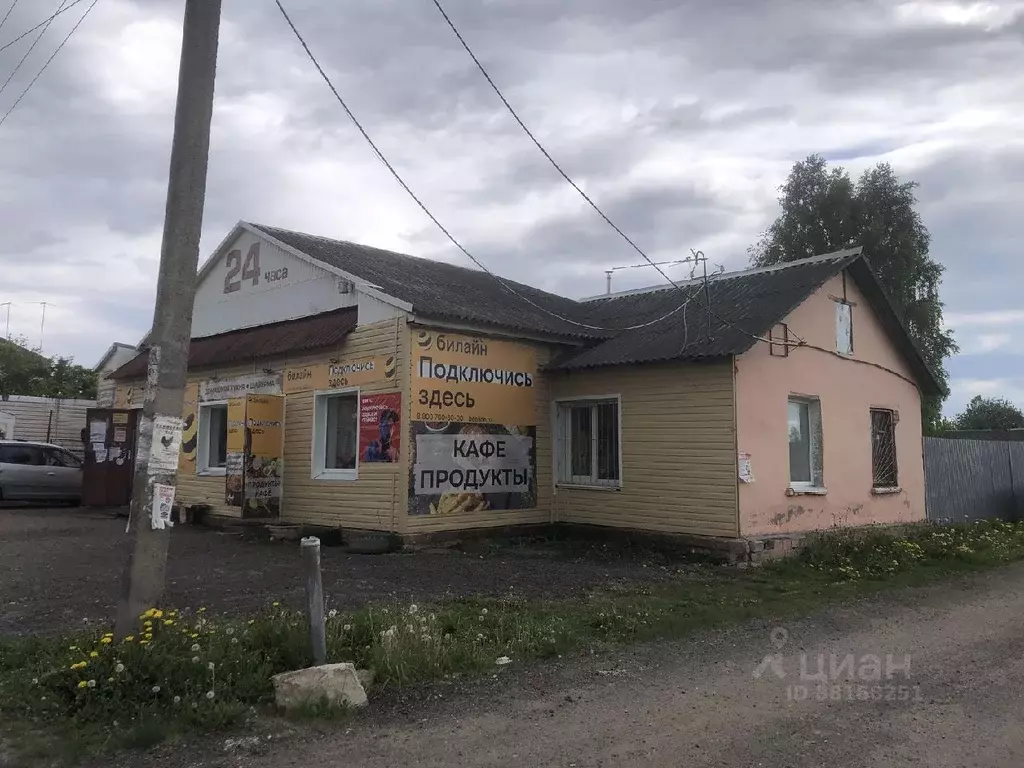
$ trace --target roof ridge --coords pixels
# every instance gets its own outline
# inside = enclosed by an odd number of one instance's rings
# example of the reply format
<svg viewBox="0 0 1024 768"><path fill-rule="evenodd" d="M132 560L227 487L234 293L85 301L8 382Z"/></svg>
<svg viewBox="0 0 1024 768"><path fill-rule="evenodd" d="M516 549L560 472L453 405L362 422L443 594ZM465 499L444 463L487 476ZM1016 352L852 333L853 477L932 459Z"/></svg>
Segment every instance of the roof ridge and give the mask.
<svg viewBox="0 0 1024 768"><path fill-rule="evenodd" d="M761 274L769 274L791 268L816 264L828 261L845 259L854 256L861 255L863 250L861 246L856 246L850 248L785 262L765 267L757 267L709 275L708 282L716 282ZM683 281L677 280L674 285L670 284L661 284L580 299L584 303L592 303L603 300L608 300L645 293L653 293L666 290L672 290L676 287L685 287L704 283L702 278L696 278Z"/></svg>

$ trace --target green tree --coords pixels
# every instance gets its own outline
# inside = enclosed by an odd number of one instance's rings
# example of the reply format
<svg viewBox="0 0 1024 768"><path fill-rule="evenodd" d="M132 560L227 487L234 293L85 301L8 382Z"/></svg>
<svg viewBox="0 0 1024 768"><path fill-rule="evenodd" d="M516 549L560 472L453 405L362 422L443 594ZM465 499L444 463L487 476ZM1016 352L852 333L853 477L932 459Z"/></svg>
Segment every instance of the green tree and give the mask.
<svg viewBox="0 0 1024 768"><path fill-rule="evenodd" d="M97 375L93 370L74 364L72 357L53 356L49 358L27 347L24 339L0 340L0 396L24 395L41 397L95 399L97 394Z"/></svg>
<svg viewBox="0 0 1024 768"><path fill-rule="evenodd" d="M953 428L959 430L1007 430L1024 428L1024 412L1008 400L1001 398L984 398L979 395L973 398L964 411L953 420Z"/></svg>
<svg viewBox="0 0 1024 768"><path fill-rule="evenodd" d="M930 235L916 209L915 182L901 182L889 164L883 162L865 171L855 183L843 167L829 168L822 156L813 155L795 164L779 193L780 214L749 251L754 266L769 266L860 245L946 393L924 399L922 406L926 432L935 433L941 422L941 406L948 393L945 359L958 350L951 332L944 328L938 290L944 268L929 257Z"/></svg>

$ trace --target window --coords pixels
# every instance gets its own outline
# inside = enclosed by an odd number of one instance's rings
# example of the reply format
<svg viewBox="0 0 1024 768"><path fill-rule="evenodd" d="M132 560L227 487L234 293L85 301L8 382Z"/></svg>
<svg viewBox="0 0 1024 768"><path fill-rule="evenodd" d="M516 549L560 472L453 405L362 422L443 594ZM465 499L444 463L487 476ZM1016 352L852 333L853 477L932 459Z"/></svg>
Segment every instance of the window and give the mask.
<svg viewBox="0 0 1024 768"><path fill-rule="evenodd" d="M7 445L0 447L0 463L28 466L42 466L45 462L44 454L40 448L33 446Z"/></svg>
<svg viewBox="0 0 1024 768"><path fill-rule="evenodd" d="M355 480L357 476L358 450L359 392L354 390L316 394L314 404L314 434L312 478L319 479Z"/></svg>
<svg viewBox="0 0 1024 768"><path fill-rule="evenodd" d="M852 312L852 308L850 304L842 301L836 301L836 350L839 354L848 355L853 355Z"/></svg>
<svg viewBox="0 0 1024 768"><path fill-rule="evenodd" d="M227 417L228 407L226 403L201 404L199 414L197 467L200 474L220 475L225 473L227 451L226 447L227 439Z"/></svg>
<svg viewBox="0 0 1024 768"><path fill-rule="evenodd" d="M822 468L822 432L820 403L817 399L790 397L788 404L788 424L790 479L790 487L797 490L819 490L824 488Z"/></svg>
<svg viewBox="0 0 1024 768"><path fill-rule="evenodd" d="M45 458L47 466L53 466L73 468L81 468L81 461L75 456L67 451L61 449L51 448L46 450Z"/></svg>
<svg viewBox="0 0 1024 768"><path fill-rule="evenodd" d="M871 422L873 489L893 489L898 487L898 478L895 433L895 426L897 421L895 411L886 409L870 409Z"/></svg>
<svg viewBox="0 0 1024 768"><path fill-rule="evenodd" d="M557 435L558 482L565 484L604 487L619 487L621 483L620 460L619 398L604 398L599 400L563 402L557 405Z"/></svg>

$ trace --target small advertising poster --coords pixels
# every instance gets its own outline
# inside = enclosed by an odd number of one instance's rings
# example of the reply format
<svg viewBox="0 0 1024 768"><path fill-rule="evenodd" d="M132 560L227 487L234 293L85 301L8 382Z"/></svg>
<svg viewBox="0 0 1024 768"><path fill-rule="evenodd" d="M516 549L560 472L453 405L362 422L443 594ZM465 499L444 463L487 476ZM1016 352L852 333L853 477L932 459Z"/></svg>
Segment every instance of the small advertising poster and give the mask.
<svg viewBox="0 0 1024 768"><path fill-rule="evenodd" d="M243 500L245 443L246 398L232 398L228 401L227 416L226 456L225 479L225 503L229 506L241 507Z"/></svg>
<svg viewBox="0 0 1024 768"><path fill-rule="evenodd" d="M243 517L248 518L276 517L280 514L283 470L283 441L284 397L279 395L249 395L247 399L245 424L248 435L248 443L244 461Z"/></svg>
<svg viewBox="0 0 1024 768"><path fill-rule="evenodd" d="M182 422L179 417L169 416L157 416L153 421L152 441L148 466L150 473L173 473L177 467L181 444Z"/></svg>
<svg viewBox="0 0 1024 768"><path fill-rule="evenodd" d="M400 456L400 435L401 393L385 393L362 395L360 399L359 452L361 462L397 463Z"/></svg>
<svg viewBox="0 0 1024 768"><path fill-rule="evenodd" d="M410 515L448 515L496 510L532 509L536 507L536 428L532 426L505 426L493 424L471 424L444 422L413 422L411 431L413 443L412 480L410 490Z"/></svg>
<svg viewBox="0 0 1024 768"><path fill-rule="evenodd" d="M393 355L361 358L343 358L333 362L309 365L285 370L283 380L283 393L290 394L313 390L320 390L359 386L372 383L392 380L396 374L396 360Z"/></svg>
<svg viewBox="0 0 1024 768"><path fill-rule="evenodd" d="M186 386L184 394L182 415L183 423L183 431L181 449L179 455L178 472L185 474L195 474L196 468L197 428L197 413L199 389L198 383L191 383Z"/></svg>

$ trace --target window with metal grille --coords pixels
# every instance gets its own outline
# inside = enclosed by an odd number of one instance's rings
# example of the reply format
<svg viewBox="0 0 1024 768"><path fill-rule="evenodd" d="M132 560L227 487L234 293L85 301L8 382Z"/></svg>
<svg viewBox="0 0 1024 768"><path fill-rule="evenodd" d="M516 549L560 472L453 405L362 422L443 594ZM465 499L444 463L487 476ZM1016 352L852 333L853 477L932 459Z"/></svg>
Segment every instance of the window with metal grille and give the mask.
<svg viewBox="0 0 1024 768"><path fill-rule="evenodd" d="M557 403L556 445L558 474L558 482L562 484L609 487L617 487L621 485L620 457L619 404L618 398L586 400Z"/></svg>
<svg viewBox="0 0 1024 768"><path fill-rule="evenodd" d="M885 409L870 409L871 422L872 450L873 486L877 489L888 488L896 488L898 484L898 475L895 432L896 414L893 410Z"/></svg>

